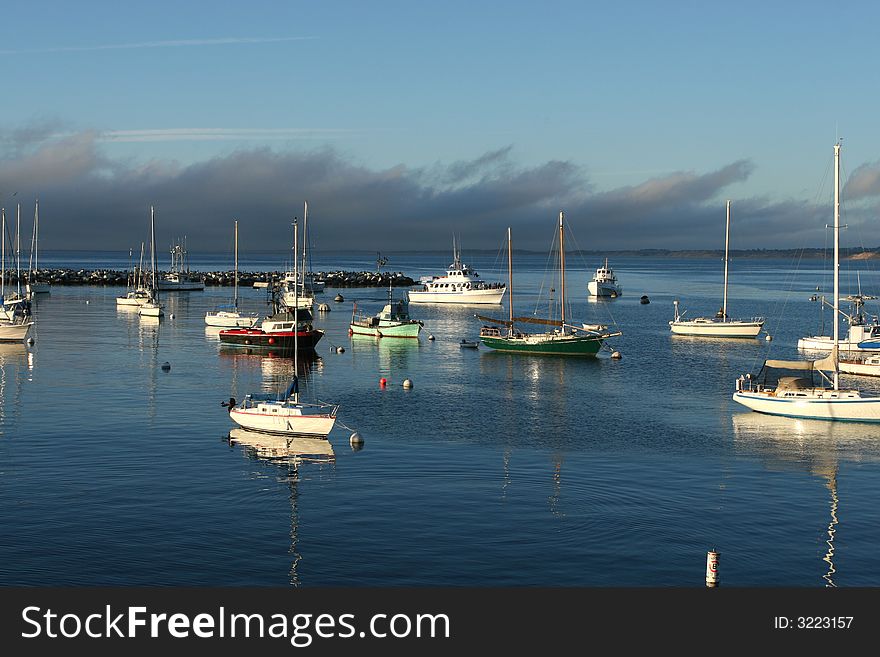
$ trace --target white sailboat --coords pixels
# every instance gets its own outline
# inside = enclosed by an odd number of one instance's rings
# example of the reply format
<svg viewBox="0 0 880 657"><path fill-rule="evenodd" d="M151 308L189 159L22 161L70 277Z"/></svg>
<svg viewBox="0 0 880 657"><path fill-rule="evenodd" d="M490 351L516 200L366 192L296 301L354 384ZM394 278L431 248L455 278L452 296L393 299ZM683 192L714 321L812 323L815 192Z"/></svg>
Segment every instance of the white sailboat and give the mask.
<svg viewBox="0 0 880 657"><path fill-rule="evenodd" d="M282 282L282 303L289 308L306 309L312 309L314 302L314 295L312 290L304 285L299 273L298 260L299 256L298 252L298 246L296 243L293 249L293 256L294 266L293 270L287 272ZM304 224L307 223L308 209L307 200L304 204ZM305 267L306 253L304 249L303 256L303 275L305 272Z"/></svg>
<svg viewBox="0 0 880 657"><path fill-rule="evenodd" d="M206 325L210 326L231 328L230 327L248 328L254 326L259 319L259 315L255 314L242 314L238 307L238 221L234 221L234 295L232 307L222 307L206 313L205 320Z"/></svg>
<svg viewBox="0 0 880 657"><path fill-rule="evenodd" d="M151 205L151 287L150 291L151 295L150 300L140 306L137 313L142 317L159 318L164 317L164 312L163 307L159 300L159 289L157 285L156 274L155 232L154 223L154 209Z"/></svg>
<svg viewBox="0 0 880 657"><path fill-rule="evenodd" d="M18 294L13 293L11 300L5 293L5 276L6 272L5 259L5 242L6 232L5 209L0 209L2 220L0 224L0 231L2 231L2 246L0 246L0 342L21 342L26 340L34 324L31 318L29 310L29 303Z"/></svg>
<svg viewBox="0 0 880 657"><path fill-rule="evenodd" d="M39 202L37 198L35 205L35 210L31 249L31 255L29 264L28 279L26 290L28 297L33 298L34 295L48 293L50 292L50 283L39 280L38 253L39 231Z"/></svg>
<svg viewBox="0 0 880 657"><path fill-rule="evenodd" d="M796 361L766 360L758 377L740 376L737 382L733 400L755 411L772 415L837 421L880 422L880 397L854 389L840 388L839 380L839 268L840 203L840 143L834 145L835 174L834 179L834 262L833 266L834 294L833 302L834 316L831 354L817 361ZM810 379L803 376L779 376L776 385L767 384L767 375L775 370L791 370L800 373L809 372ZM816 372L825 383L819 386L813 384L812 376Z"/></svg>
<svg viewBox="0 0 880 657"><path fill-rule="evenodd" d="M248 394L239 405L231 398L228 405L230 418L243 428L253 431L290 436L326 437L334 426L339 405L323 403L302 403L299 398L298 377L295 369L292 380L285 394L280 398L274 395L258 394ZM298 333L294 330L294 368L298 367ZM297 246L297 225L294 219L294 254ZM298 321L298 310L295 304L292 309L295 325ZM294 277L298 272L295 258L294 263Z"/></svg>
<svg viewBox="0 0 880 657"><path fill-rule="evenodd" d="M722 307L714 317L699 317L688 320L684 319L685 312L680 312L678 299L674 300L674 319L668 323L673 334L703 337L722 338L755 338L760 332L764 323L764 319L760 317L755 317L749 320L737 319L731 319L728 315L728 267L729 257L730 209L731 203L728 199L726 206L727 211L725 245L723 301Z"/></svg>
<svg viewBox="0 0 880 657"><path fill-rule="evenodd" d="M144 276L143 261L144 257L144 243L142 242L138 269L133 269L131 261L132 253L130 249L130 264L127 290L126 294L115 298L117 306L130 307L138 307L150 301L152 296L149 291L143 278Z"/></svg>

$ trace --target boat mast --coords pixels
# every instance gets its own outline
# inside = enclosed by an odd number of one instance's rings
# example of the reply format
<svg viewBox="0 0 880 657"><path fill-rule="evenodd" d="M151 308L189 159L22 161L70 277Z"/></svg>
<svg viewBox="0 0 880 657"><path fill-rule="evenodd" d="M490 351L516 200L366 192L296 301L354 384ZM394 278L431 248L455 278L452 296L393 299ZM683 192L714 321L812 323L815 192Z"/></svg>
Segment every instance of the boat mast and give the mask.
<svg viewBox="0 0 880 657"><path fill-rule="evenodd" d="M39 231L39 216L38 212L39 202L36 198L35 205L35 220L34 253L34 273L36 274L38 267L38 253Z"/></svg>
<svg viewBox="0 0 880 657"><path fill-rule="evenodd" d="M16 225L16 242L15 246L16 266L16 289L19 296L20 296L20 278L21 280L20 271L20 203L17 204Z"/></svg>
<svg viewBox="0 0 880 657"><path fill-rule="evenodd" d="M513 292L512 265L511 231L509 226L507 231L508 235L508 292L509 314L509 318L510 324L508 328L508 332L510 335L513 331L513 318L514 314L513 309L513 300L512 302Z"/></svg>
<svg viewBox="0 0 880 657"><path fill-rule="evenodd" d="M294 375L293 400L295 404L299 402L298 385L298 334L299 330L298 323L298 295L296 292L296 282L298 279L297 254L298 242L298 233L297 218L295 217L293 222L294 230L294 245L293 249L294 255L294 288L295 292L294 313L294 323L293 327L294 335Z"/></svg>
<svg viewBox="0 0 880 657"><path fill-rule="evenodd" d="M834 177L834 257L833 304L833 356L834 360L833 383L833 390L839 390L839 382L838 352L839 338L839 242L840 220L840 142L834 145L835 172Z"/></svg>
<svg viewBox="0 0 880 657"><path fill-rule="evenodd" d="M145 246L142 240L139 265L135 284L136 288L142 288L146 287L145 285L143 267L143 263Z"/></svg>
<svg viewBox="0 0 880 657"><path fill-rule="evenodd" d="M307 228L307 218L308 206L307 201L304 201L304 237L302 253L302 284L303 296L305 296L305 279L307 268L306 269L307 247L307 241L308 237Z"/></svg>
<svg viewBox="0 0 880 657"><path fill-rule="evenodd" d="M565 325L566 321L565 312L565 258L564 235L564 229L563 225L564 213L560 209L559 216L560 255L560 269L561 291L560 301L561 303L561 328L563 335L565 332Z"/></svg>
<svg viewBox="0 0 880 657"><path fill-rule="evenodd" d="M730 209L731 201L728 199L726 204L727 212L725 242L724 271L724 285L723 294L722 317L722 321L727 321L727 316L728 281L729 244L729 239L730 217L731 211Z"/></svg>
<svg viewBox="0 0 880 657"><path fill-rule="evenodd" d="M38 215L36 208L35 213L34 224L32 234L32 240L29 259L28 274L28 283L32 286L34 282L34 277L33 275L35 270L34 263L37 231Z"/></svg>
<svg viewBox="0 0 880 657"><path fill-rule="evenodd" d="M158 288L156 278L156 257L154 245L155 243L154 216L154 208L151 204L151 271L152 297L158 304Z"/></svg>
<svg viewBox="0 0 880 657"><path fill-rule="evenodd" d="M234 226L234 252L235 250L234 259L234 309L237 310L238 275L238 221L235 219Z"/></svg>
<svg viewBox="0 0 880 657"><path fill-rule="evenodd" d="M2 256L0 256L0 261L3 261L0 265L0 297L5 298L5 243L6 231L5 208L2 208L2 247L0 247L2 251Z"/></svg>

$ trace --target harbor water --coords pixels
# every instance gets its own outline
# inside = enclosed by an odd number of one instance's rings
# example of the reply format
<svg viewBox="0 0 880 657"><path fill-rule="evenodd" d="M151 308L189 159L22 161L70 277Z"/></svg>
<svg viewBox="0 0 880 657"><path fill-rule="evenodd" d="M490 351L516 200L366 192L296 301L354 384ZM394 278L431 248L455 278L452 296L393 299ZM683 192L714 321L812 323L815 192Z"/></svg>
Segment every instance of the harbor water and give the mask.
<svg viewBox="0 0 880 657"><path fill-rule="evenodd" d="M774 418L750 412L731 401L737 376L758 370L764 358L797 358L796 339L820 330L820 305L809 300L818 285L829 291L825 262L741 258L731 263L730 316L763 316L772 341L699 339L671 335L668 324L676 297L690 317L715 314L721 304L722 260L631 257L610 259L624 295L604 302L587 301L586 284L603 259L568 258L567 293L576 322L608 324L623 333L609 342L622 359L541 357L459 348L461 339L477 339L481 323L474 313L506 318L508 298L500 308L411 305L409 314L425 323L420 340L358 338L347 335L354 301L361 312L378 312L387 299L387 288L328 289L315 300L330 305L330 312L315 312L315 324L327 331L314 356L299 363L303 397L341 404L338 423L329 437L332 454L294 460L228 439L233 425L220 402L252 392L284 390L296 368L293 359L221 348L216 330L204 326L205 312L231 300L231 288L164 294L166 318L156 323L114 304L121 287L58 287L34 301L34 345L0 345L0 584L33 586L128 585L191 586L490 586L705 587L706 552L718 551L720 586L755 587L880 586L880 431L876 426ZM545 274L547 255L514 255L515 314L542 316L556 290ZM450 258L442 254L392 255L384 269L418 277L443 272ZM374 254L316 254L314 270L375 270ZM127 267L128 258L46 253L44 266ZM867 263L850 263L843 292L880 291L880 279ZM505 282L505 257L465 257L486 279ZM283 269L283 256L241 257L243 270ZM264 313L265 290L241 289L240 306ZM200 269L231 269L227 255L191 261ZM843 379L880 393L880 379ZM355 430L365 439L359 450L348 441Z"/></svg>

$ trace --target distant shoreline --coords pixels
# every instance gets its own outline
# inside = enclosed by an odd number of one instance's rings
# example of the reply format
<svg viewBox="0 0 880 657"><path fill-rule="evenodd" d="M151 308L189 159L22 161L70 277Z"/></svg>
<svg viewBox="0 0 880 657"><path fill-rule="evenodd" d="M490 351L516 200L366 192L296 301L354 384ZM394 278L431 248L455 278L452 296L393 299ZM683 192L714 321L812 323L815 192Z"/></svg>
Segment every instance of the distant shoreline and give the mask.
<svg viewBox="0 0 880 657"><path fill-rule="evenodd" d="M572 254L593 257L612 258L621 256L628 257L677 258L722 258L724 253L723 249L684 249L680 250L658 249L634 249L630 250L584 250L578 251L566 250ZM799 257L806 258L817 258L830 257L831 249L815 248L801 249L734 249L730 251L731 258L772 259ZM861 260L869 260L880 259L880 246L875 249L841 249L841 257L846 259ZM394 250L382 251L382 255L393 256L434 255L449 255L449 249L445 250ZM373 255L376 251L352 250L313 250L313 255L320 256L346 255L357 256ZM43 251L45 255L67 253L112 254L117 257L120 252L115 250L54 249ZM481 255L497 255L498 249L465 249L462 257L466 260L468 256ZM544 255L547 251L524 249L514 249L514 253L529 255ZM250 255L275 255L280 252L274 250L250 250ZM216 254L221 252L203 252L195 255Z"/></svg>

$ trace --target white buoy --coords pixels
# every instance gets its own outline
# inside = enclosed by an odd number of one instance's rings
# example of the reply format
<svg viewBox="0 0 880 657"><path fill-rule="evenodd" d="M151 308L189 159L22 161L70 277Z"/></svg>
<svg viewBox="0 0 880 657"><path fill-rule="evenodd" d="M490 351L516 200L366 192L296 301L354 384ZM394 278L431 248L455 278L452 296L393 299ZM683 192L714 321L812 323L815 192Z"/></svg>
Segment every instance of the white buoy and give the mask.
<svg viewBox="0 0 880 657"><path fill-rule="evenodd" d="M27 341L26 341L29 346L31 346L33 345L35 341L33 337L28 337Z"/></svg>
<svg viewBox="0 0 880 657"><path fill-rule="evenodd" d="M169 316L171 320L172 318L172 321L175 317L174 313L171 313Z"/></svg>
<svg viewBox="0 0 880 657"><path fill-rule="evenodd" d="M770 341L772 341L772 336L768 334L767 336L766 334L765 340L769 342Z"/></svg>
<svg viewBox="0 0 880 657"><path fill-rule="evenodd" d="M720 554L713 550L707 553L706 578L706 587L718 587L718 559Z"/></svg>
<svg viewBox="0 0 880 657"><path fill-rule="evenodd" d="M402 384L403 388L405 388L409 389L413 387L413 382L409 379L405 379Z"/></svg>
<svg viewBox="0 0 880 657"><path fill-rule="evenodd" d="M612 351L611 358L614 359L621 359L622 357L620 352L618 351L614 351L613 353Z"/></svg>
<svg viewBox="0 0 880 657"><path fill-rule="evenodd" d="M321 312L328 312L331 310L329 305L326 303L321 303L317 309Z"/></svg>
<svg viewBox="0 0 880 657"><path fill-rule="evenodd" d="M88 300L86 300L85 303L87 305L91 302Z"/></svg>
<svg viewBox="0 0 880 657"><path fill-rule="evenodd" d="M337 294L335 298L333 299L337 302L341 302L344 301L344 297L340 294Z"/></svg>
<svg viewBox="0 0 880 657"><path fill-rule="evenodd" d="M165 362L161 367L162 370L168 372L166 371L170 371L171 367L170 363L169 362Z"/></svg>
<svg viewBox="0 0 880 657"><path fill-rule="evenodd" d="M345 351L345 350L342 346L338 346L336 349L336 352L340 354L344 353Z"/></svg>
<svg viewBox="0 0 880 657"><path fill-rule="evenodd" d="M359 445L364 445L364 440L360 433L356 431L351 434L350 439L350 443L352 446Z"/></svg>
<svg viewBox="0 0 880 657"><path fill-rule="evenodd" d="M435 336L433 334L429 334L428 336L428 340L430 341L434 341L435 340Z"/></svg>

